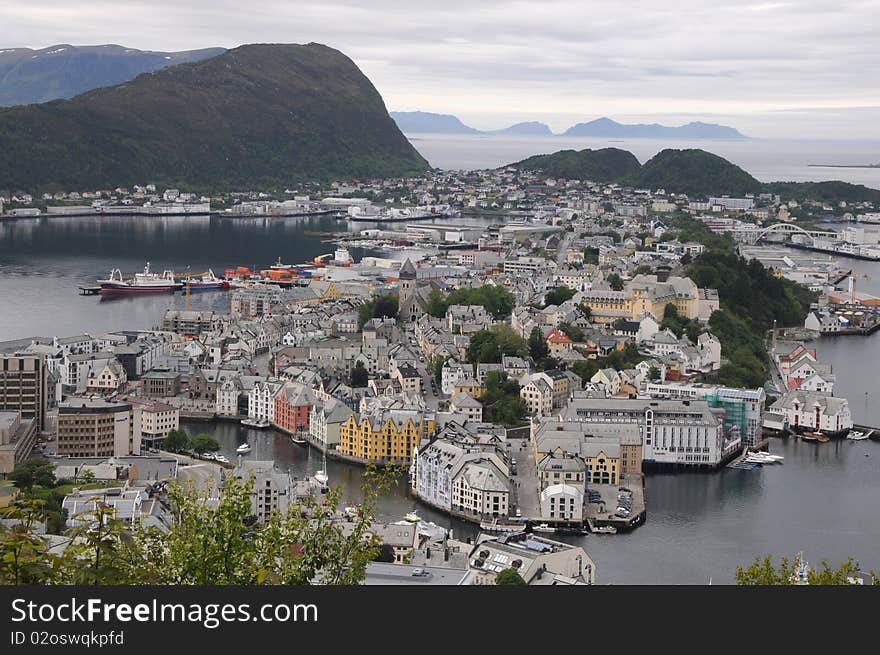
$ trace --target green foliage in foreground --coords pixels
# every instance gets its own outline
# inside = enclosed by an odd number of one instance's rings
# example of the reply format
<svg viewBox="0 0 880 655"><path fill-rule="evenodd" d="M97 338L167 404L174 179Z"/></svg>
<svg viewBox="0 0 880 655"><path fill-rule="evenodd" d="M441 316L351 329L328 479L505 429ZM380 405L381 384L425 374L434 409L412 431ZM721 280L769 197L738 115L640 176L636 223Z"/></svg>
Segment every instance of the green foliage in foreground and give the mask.
<svg viewBox="0 0 880 655"><path fill-rule="evenodd" d="M796 581L795 574L799 564L798 555L790 560L786 557L782 557L778 566L773 565L771 556L767 555L763 558L757 557L749 567L738 566L735 575L736 585L794 585ZM857 584L850 581L855 578L858 568L852 557L835 568L831 567L826 560L822 560L822 568L817 570L810 570L807 575L807 582L811 585L844 585ZM875 584L880 584L880 577L876 572L871 572Z"/></svg>
<svg viewBox="0 0 880 655"><path fill-rule="evenodd" d="M368 469L357 516L344 525L331 517L341 498L340 488L291 506L285 514L275 513L263 523L257 523L251 511L253 479L244 482L228 477L216 503L209 502L210 493L192 485L172 483L169 493L173 508L173 524L166 530L118 520L115 509L98 501L94 509L77 514L78 524L66 532L69 539L59 551L50 552L48 545L33 529L45 510L42 501L22 501L2 510L3 518L14 519L11 527L0 527L0 584L163 585L357 584L365 578L366 565L379 554L377 538L369 534L378 495L387 489L396 472L389 468L381 473Z"/></svg>

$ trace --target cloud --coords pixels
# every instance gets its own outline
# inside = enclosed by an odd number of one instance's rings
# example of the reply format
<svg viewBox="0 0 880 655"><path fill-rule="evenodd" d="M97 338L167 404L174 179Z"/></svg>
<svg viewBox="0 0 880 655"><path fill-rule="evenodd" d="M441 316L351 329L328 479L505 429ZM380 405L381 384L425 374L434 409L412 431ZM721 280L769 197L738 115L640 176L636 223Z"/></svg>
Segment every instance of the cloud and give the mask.
<svg viewBox="0 0 880 655"><path fill-rule="evenodd" d="M876 47L876 25L880 23L880 4L874 2L682 0L673 7L656 1L564 0L511 2L499 0L424 2L397 0L348 1L230 0L94 0L72 6L68 0L4 0L4 47L43 47L57 43L118 43L143 49L172 50L262 42L323 42L348 54L374 82L390 108L449 112L491 121L494 128L514 118L569 115L587 119L606 114L709 114L773 116L770 111L808 107L880 105L880 48ZM857 125L863 137L880 138L873 121ZM786 128L785 121L767 119L767 132Z"/></svg>

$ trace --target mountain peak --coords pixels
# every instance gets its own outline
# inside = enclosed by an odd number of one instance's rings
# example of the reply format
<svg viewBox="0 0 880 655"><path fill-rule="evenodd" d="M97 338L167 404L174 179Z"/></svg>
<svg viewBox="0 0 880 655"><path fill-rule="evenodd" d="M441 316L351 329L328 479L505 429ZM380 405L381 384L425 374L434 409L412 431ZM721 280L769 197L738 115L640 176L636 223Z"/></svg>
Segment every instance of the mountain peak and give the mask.
<svg viewBox="0 0 880 655"><path fill-rule="evenodd" d="M165 68L117 86L95 89L69 100L0 110L0 177L11 186L31 189L53 184L76 188L154 182L188 185L269 184L340 177L386 177L421 172L428 164L404 137L389 116L379 93L351 60L341 52L320 44L251 44L199 62Z"/></svg>

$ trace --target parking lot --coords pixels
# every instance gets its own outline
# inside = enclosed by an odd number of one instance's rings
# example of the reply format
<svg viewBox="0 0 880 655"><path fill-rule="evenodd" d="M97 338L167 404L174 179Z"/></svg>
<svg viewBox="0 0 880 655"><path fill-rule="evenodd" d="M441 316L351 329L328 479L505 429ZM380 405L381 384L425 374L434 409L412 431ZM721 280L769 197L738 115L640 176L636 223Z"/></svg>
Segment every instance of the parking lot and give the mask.
<svg viewBox="0 0 880 655"><path fill-rule="evenodd" d="M643 513L645 508L642 477L638 475L630 474L621 477L620 483L615 485L590 483L587 489L599 493L602 502L588 502L585 509L585 518L596 521L620 523L627 524ZM625 517L616 515L617 509L620 504L630 511ZM619 503L620 487L628 489L631 493L622 493L623 501Z"/></svg>

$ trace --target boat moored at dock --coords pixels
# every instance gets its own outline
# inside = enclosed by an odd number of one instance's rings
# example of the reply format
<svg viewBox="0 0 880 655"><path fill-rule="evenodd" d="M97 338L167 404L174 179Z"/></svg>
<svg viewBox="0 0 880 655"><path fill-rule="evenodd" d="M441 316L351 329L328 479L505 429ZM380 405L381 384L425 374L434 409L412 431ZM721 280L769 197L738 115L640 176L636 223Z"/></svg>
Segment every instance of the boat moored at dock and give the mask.
<svg viewBox="0 0 880 655"><path fill-rule="evenodd" d="M132 278L124 279L120 269L112 269L109 279L98 280L101 295L129 294L142 293L168 293L176 291L182 288L183 284L175 279L172 271L166 269L161 275L150 271L150 265L148 261L142 273L135 274Z"/></svg>

